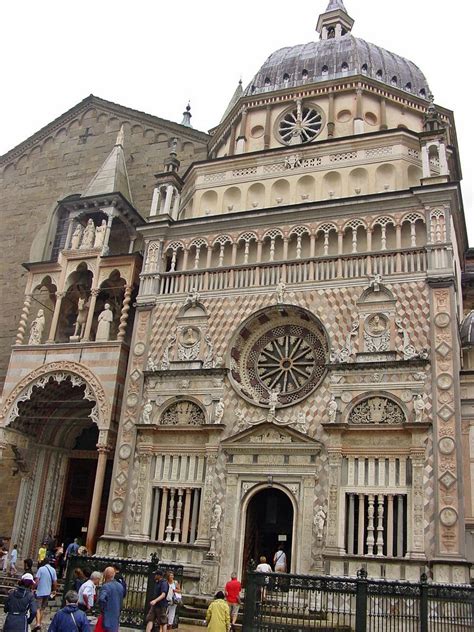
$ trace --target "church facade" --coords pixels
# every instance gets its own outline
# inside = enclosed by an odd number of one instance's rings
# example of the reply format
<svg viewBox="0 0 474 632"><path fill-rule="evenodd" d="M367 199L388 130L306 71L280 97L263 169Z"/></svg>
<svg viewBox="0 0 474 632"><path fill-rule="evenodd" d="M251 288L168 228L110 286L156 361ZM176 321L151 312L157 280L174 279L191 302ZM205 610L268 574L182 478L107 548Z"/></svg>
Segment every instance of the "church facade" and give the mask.
<svg viewBox="0 0 474 632"><path fill-rule="evenodd" d="M0 424L3 453L14 465L19 483L11 532L24 554L32 552L47 531L75 538L82 530L90 548L103 555L146 558L155 551L162 560L184 564L187 590L209 595L236 570L242 576L251 561L285 547L289 572L352 575L364 564L372 577L414 579L427 570L436 582L468 582L474 532L470 358L470 319L463 321L462 274L467 241L459 182L461 176L453 113L434 103L426 78L413 63L352 35L353 21L341 0L332 0L317 22L319 41L273 52L244 91L240 83L219 125L207 136L192 129L188 109L180 126L156 119L135 131L140 113L119 111L108 128L116 135L94 172L63 196L48 225L49 248L27 265L26 295L5 381ZM151 166L159 134L166 134L159 160ZM106 109L104 102L94 104L96 129ZM128 142L137 144L131 163Z"/></svg>

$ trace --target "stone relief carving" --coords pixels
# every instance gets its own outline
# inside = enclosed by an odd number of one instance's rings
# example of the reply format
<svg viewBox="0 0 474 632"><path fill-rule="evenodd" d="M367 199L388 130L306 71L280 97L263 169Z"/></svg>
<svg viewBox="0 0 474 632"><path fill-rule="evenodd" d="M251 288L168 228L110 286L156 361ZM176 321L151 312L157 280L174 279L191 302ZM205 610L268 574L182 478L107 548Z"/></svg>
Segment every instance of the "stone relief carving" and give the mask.
<svg viewBox="0 0 474 632"><path fill-rule="evenodd" d="M353 343L353 339L357 337L358 333L359 325L359 316L353 322L351 329L349 333L346 337L345 345L338 351L332 349L330 356L330 361L334 363L343 363L348 362L355 352Z"/></svg>
<svg viewBox="0 0 474 632"><path fill-rule="evenodd" d="M60 361L42 365L24 377L16 386L6 399L0 415L0 424L6 419L6 426L19 416L18 403L30 399L34 387L44 388L50 378L59 383L67 379L71 381L73 386L85 386L84 399L97 402L89 416L92 421L98 425L99 429L106 429L110 420L110 404L103 388L96 376L85 366L70 361Z"/></svg>
<svg viewBox="0 0 474 632"><path fill-rule="evenodd" d="M201 337L201 332L198 327L179 328L178 333L178 355L177 353L178 360L189 361L195 360L199 357Z"/></svg>
<svg viewBox="0 0 474 632"><path fill-rule="evenodd" d="M216 364L213 359L214 351L213 345L210 337L208 333L207 335L206 333L205 340L207 347L207 353L204 361L203 368L206 369L213 368Z"/></svg>
<svg viewBox="0 0 474 632"><path fill-rule="evenodd" d="M364 330L364 341L365 351L375 353L389 351L390 347L390 334L387 317L383 314L374 314L366 318Z"/></svg>
<svg viewBox="0 0 474 632"><path fill-rule="evenodd" d="M325 526L327 517L327 513L324 507L320 506L318 510L314 516L314 524L316 528L316 537L321 540L323 539L324 531Z"/></svg>
<svg viewBox="0 0 474 632"><path fill-rule="evenodd" d="M277 303L280 304L284 303L286 290L286 284L280 281L277 285L275 291Z"/></svg>
<svg viewBox="0 0 474 632"><path fill-rule="evenodd" d="M172 426L181 425L188 425L195 426L202 425L206 423L204 412L198 405L190 401L178 401L170 405L163 413L160 419L160 425Z"/></svg>
<svg viewBox="0 0 474 632"><path fill-rule="evenodd" d="M418 352L412 343L411 343L409 335L400 318L397 318L395 322L396 322L397 329L399 334L402 338L403 344L402 348L403 360L409 360L417 358L423 359L427 359L429 356L428 349L422 349Z"/></svg>
<svg viewBox="0 0 474 632"><path fill-rule="evenodd" d="M401 424L406 421L405 416L401 408L395 402L383 397L372 397L361 402L354 407L349 416L348 423L357 424Z"/></svg>
<svg viewBox="0 0 474 632"><path fill-rule="evenodd" d="M164 352L161 364L161 370L169 370L170 366L170 357L175 346L177 339L177 335L171 335L167 345Z"/></svg>
<svg viewBox="0 0 474 632"><path fill-rule="evenodd" d="M212 512L210 525L211 529L218 529L221 520L222 514L222 508L219 502L217 501L214 506Z"/></svg>
<svg viewBox="0 0 474 632"><path fill-rule="evenodd" d="M184 302L184 307L195 307L198 303L200 299L200 295L196 288L192 288L191 292L189 294L186 298Z"/></svg>
<svg viewBox="0 0 474 632"><path fill-rule="evenodd" d="M141 418L141 422L142 424L146 424L148 425L152 423L152 418L151 420L153 409L153 405L150 399L148 399L143 407L143 409Z"/></svg>

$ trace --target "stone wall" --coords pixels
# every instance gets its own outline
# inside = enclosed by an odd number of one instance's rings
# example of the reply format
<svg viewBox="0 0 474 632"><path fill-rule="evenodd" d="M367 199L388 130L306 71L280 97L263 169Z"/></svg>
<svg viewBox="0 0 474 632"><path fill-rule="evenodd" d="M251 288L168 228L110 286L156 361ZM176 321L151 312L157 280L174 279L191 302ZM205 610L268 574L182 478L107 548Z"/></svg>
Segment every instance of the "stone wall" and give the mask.
<svg viewBox="0 0 474 632"><path fill-rule="evenodd" d="M13 459L13 455L10 449L5 449L0 460L0 484L1 496L0 527L0 537L10 537L15 515L16 506L20 488L21 479L20 475L12 476L12 470L15 464Z"/></svg>
<svg viewBox="0 0 474 632"><path fill-rule="evenodd" d="M42 259L51 218L59 200L69 195L82 193L114 145L120 125L124 123L125 139L125 152L134 205L145 217L149 214L154 184L154 174L163 170L164 161L169 153L169 144L174 137L178 137L178 157L181 161L181 175L193 161L205 159L207 135L192 129L91 97L88 98L19 146L0 158L0 215L2 219L2 229L0 255L0 295L2 299L0 318L0 392L3 386L11 347L14 341L24 298L26 271L20 266L24 262Z"/></svg>

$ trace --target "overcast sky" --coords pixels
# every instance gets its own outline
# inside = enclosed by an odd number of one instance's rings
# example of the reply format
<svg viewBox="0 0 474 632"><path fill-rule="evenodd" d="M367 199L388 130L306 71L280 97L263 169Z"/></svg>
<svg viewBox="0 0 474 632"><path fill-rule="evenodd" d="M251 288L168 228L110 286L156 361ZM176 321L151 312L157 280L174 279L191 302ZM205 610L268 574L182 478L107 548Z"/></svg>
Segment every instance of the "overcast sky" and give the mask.
<svg viewBox="0 0 474 632"><path fill-rule="evenodd" d="M240 78L247 84L271 52L281 47L308 42L318 37L314 30L318 15L327 7L328 0L296 1L270 0L244 0L228 2L205 0L82 0L75 2L52 0L4 0L0 9L3 96L0 102L0 155L9 150L91 93L114 102L179 122L187 100L191 100L194 127L206 131L218 122ZM472 1L466 0L448 3L444 0L345 0L345 6L355 21L354 34L408 58L418 65L426 76L437 103L454 111L464 176L464 203L471 245L474 241L472 181L474 166L472 130L468 116L472 110L472 24L463 11L472 10Z"/></svg>

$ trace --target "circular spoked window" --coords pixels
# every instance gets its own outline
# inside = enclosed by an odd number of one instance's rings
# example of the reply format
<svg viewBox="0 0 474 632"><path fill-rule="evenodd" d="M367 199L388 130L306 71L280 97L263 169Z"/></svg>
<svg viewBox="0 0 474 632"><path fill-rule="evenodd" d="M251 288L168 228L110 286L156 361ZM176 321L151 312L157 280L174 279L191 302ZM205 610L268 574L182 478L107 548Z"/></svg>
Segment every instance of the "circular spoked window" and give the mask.
<svg viewBox="0 0 474 632"><path fill-rule="evenodd" d="M255 404L265 407L269 405L270 397L278 395L278 406L282 407L294 405L309 395L320 383L325 374L328 349L326 335L320 322L306 311L295 307L285 306L277 306L255 316L243 326L238 334L231 350L231 382L243 397Z"/></svg>
<svg viewBox="0 0 474 632"><path fill-rule="evenodd" d="M284 144L291 145L312 142L319 134L323 126L323 117L322 113L316 106L312 105L305 106L299 103L296 107L287 111L277 120L277 133L279 138Z"/></svg>

